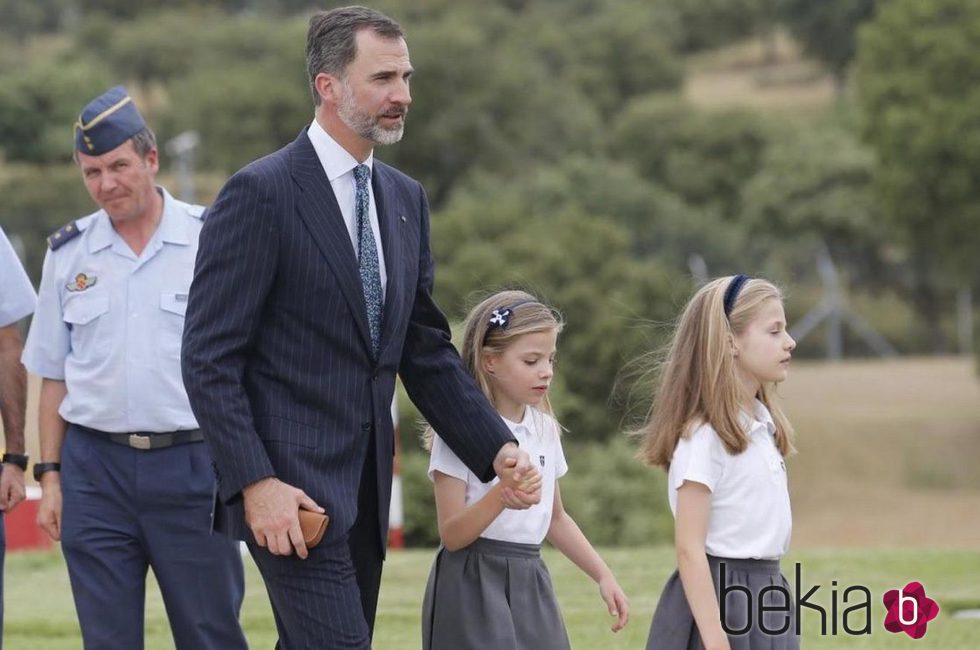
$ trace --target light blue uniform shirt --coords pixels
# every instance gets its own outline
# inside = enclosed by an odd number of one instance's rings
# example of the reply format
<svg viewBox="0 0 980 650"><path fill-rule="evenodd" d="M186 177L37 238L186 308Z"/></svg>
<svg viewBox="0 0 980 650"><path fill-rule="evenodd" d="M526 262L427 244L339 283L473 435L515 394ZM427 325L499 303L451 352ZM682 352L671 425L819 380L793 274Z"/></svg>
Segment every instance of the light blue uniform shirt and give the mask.
<svg viewBox="0 0 980 650"><path fill-rule="evenodd" d="M46 255L37 306L22 360L29 371L43 377L66 381L67 394L58 412L68 422L107 432L163 432L197 428L181 378L180 351L188 293L193 274L204 207L179 202L158 186L165 202L159 227L138 257L113 228L108 214L101 210L75 222L81 234Z"/></svg>
<svg viewBox="0 0 980 650"><path fill-rule="evenodd" d="M34 289L18 257L2 229L0 227L0 328L16 322L29 315L34 311L36 300Z"/></svg>

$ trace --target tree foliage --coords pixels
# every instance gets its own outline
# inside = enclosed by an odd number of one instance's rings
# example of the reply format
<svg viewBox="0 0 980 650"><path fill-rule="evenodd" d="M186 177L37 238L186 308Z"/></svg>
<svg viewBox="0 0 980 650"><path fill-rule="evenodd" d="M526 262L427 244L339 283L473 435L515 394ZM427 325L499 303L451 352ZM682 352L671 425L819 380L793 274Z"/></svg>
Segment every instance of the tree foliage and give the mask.
<svg viewBox="0 0 980 650"><path fill-rule="evenodd" d="M861 24L873 17L877 0L777 0L780 4L780 17L789 27L791 32L802 44L805 51L823 63L835 76L838 86L842 86L847 68L854 58L857 50L857 32Z"/></svg>
<svg viewBox="0 0 980 650"><path fill-rule="evenodd" d="M939 320L941 295L949 273L958 274L962 282L977 278L980 269L976 253L980 244L980 89L973 80L980 79L980 5L969 0L896 0L883 4L876 18L861 33L859 98L865 115L864 132L878 160L875 176L876 196L889 223L908 248L911 262L914 305L931 326L932 340L943 341Z"/></svg>
<svg viewBox="0 0 980 650"><path fill-rule="evenodd" d="M771 258L781 259L784 265L802 270L812 264L812 252L826 244L833 259L847 270L847 275L853 286L880 287L895 284L894 265L888 262L885 247L887 232L871 187L875 167L873 153L850 133L836 125L811 124L808 128L788 128L767 150L759 170L747 184L742 195L741 222L756 235L752 238L758 250L769 249ZM780 242L794 241L794 246L784 250Z"/></svg>
<svg viewBox="0 0 980 650"><path fill-rule="evenodd" d="M47 163L69 160L73 144L73 126L83 105L91 98L93 86L100 88L108 87L110 77L100 68L87 60L71 61L59 59L52 61L41 61L0 76L0 133L4 134L0 146L6 159L34 163Z"/></svg>
<svg viewBox="0 0 980 650"><path fill-rule="evenodd" d="M802 115L792 119L754 110L704 110L682 99L687 54L771 29L778 0L379 0L378 7L403 23L415 72L405 139L375 154L421 180L431 200L438 300L457 322L481 291L522 285L557 305L567 316L555 394L560 416L575 438L606 439L622 427L623 408L615 389L622 365L658 346L662 335L649 324L669 322L691 289L691 258L702 257L711 275L740 271L764 273L778 281L812 281L812 252L818 242L826 242L856 289L911 284L937 288L953 269L965 276L976 268L968 243L976 247L976 124L974 92L976 33L972 8L952 0L931 0L916 14L905 0L892 0L911 16L899 20L893 7L862 41L861 97L868 145L862 145L846 115ZM23 25L20 41L7 38L0 46L0 220L28 242L29 266L35 278L47 233L93 208L69 160L76 113L94 94L124 82L158 135L165 169L170 167L165 142L185 130L198 131L197 185L212 190L236 168L293 140L314 115L303 59L309 7L299 0L180 0L166 5L142 0L48 0L16 5L0 0L0 31ZM943 312L920 299L920 313Z"/></svg>
<svg viewBox="0 0 980 650"><path fill-rule="evenodd" d="M625 363L659 344L647 324L671 318L673 276L657 262L636 259L631 253L630 232L605 213L584 213L580 207L566 206L541 207L534 192L521 187L493 187L488 184L453 201L433 222L433 249L438 261L437 300L457 320L488 291L522 286L565 313L568 323L559 343L559 362L556 406L563 421L582 438L606 438L620 429L622 412L610 404L619 371Z"/></svg>

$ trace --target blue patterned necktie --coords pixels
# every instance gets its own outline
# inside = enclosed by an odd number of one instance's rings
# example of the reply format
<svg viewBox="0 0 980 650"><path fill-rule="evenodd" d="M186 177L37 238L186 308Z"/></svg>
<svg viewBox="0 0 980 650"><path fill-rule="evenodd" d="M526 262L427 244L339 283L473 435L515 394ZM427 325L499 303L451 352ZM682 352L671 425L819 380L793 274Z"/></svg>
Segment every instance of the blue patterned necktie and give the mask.
<svg viewBox="0 0 980 650"><path fill-rule="evenodd" d="M383 303L378 254L373 231L371 227L369 213L369 188L370 168L363 164L356 166L353 170L356 182L355 209L359 256L359 272L362 283L367 312L373 354L377 356L380 340Z"/></svg>

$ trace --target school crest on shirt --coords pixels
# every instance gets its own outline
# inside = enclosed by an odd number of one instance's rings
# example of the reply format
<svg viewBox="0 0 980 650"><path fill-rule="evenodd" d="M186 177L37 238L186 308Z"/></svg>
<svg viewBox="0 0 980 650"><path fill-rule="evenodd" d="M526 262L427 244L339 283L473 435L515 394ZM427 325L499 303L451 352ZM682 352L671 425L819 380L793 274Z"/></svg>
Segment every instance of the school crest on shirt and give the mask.
<svg viewBox="0 0 980 650"><path fill-rule="evenodd" d="M539 462L541 467L544 467L545 465L545 455L539 455Z"/></svg>
<svg viewBox="0 0 980 650"><path fill-rule="evenodd" d="M90 276L84 273L79 273L75 275L74 280L66 284L66 289L70 292L80 292L89 289L97 283L97 276Z"/></svg>

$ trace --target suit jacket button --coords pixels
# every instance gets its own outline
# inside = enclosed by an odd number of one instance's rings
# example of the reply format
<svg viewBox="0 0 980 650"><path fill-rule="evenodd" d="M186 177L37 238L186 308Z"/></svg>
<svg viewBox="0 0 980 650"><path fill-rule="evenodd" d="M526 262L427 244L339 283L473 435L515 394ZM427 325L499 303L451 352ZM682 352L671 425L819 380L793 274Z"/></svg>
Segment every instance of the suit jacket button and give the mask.
<svg viewBox="0 0 980 650"><path fill-rule="evenodd" d="M379 380L379 376L380 375L376 374L372 377L373 381L377 381Z"/></svg>
<svg viewBox="0 0 980 650"><path fill-rule="evenodd" d="M371 422L362 422L361 427L362 431L366 432L370 431L371 427Z"/></svg>

